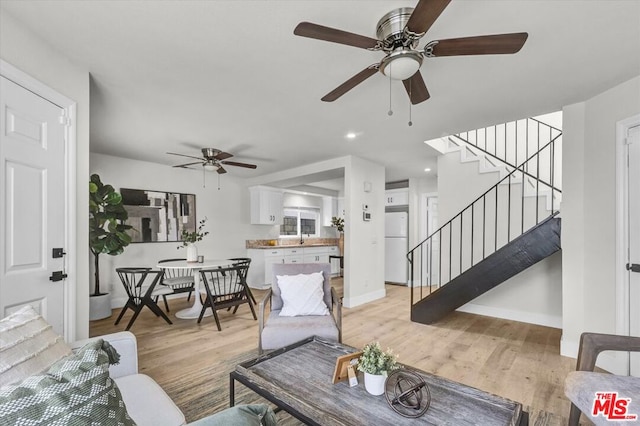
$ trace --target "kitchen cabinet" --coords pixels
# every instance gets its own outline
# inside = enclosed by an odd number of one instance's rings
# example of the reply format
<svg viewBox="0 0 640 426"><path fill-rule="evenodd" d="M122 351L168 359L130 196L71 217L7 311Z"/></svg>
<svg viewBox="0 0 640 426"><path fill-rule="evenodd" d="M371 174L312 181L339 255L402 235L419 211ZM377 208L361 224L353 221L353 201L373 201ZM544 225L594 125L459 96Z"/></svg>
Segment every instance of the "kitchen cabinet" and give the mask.
<svg viewBox="0 0 640 426"><path fill-rule="evenodd" d="M306 247L294 247L267 249L247 249L247 257L252 259L247 277L247 283L251 288L265 289L270 287L273 279L272 272L272 265L278 263L329 263L329 255L338 255L338 250L337 246ZM331 264L331 274L340 274L339 262L334 260Z"/></svg>
<svg viewBox="0 0 640 426"><path fill-rule="evenodd" d="M394 189L385 191L385 206L401 206L409 204L409 195L408 188L402 188L398 189Z"/></svg>
<svg viewBox="0 0 640 426"><path fill-rule="evenodd" d="M337 199L334 197L327 196L323 196L322 199L323 204L322 211L322 226L332 226L332 217L338 216L338 212Z"/></svg>
<svg viewBox="0 0 640 426"><path fill-rule="evenodd" d="M251 224L278 225L282 223L283 213L283 193L280 189L262 186L249 187L250 195L250 212Z"/></svg>
<svg viewBox="0 0 640 426"><path fill-rule="evenodd" d="M343 197L339 197L337 200L337 212L336 216L340 217L344 219L345 217L345 206L344 199Z"/></svg>
<svg viewBox="0 0 640 426"><path fill-rule="evenodd" d="M329 252L328 247L314 247L310 248L304 248L304 263L329 263Z"/></svg>

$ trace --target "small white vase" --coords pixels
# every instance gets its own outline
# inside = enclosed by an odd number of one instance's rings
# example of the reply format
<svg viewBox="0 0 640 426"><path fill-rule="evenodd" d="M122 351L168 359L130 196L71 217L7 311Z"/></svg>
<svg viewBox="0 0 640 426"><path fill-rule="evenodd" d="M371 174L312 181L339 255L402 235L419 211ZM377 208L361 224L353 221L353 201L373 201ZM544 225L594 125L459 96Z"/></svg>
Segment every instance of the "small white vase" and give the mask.
<svg viewBox="0 0 640 426"><path fill-rule="evenodd" d="M197 262L198 260L198 253L197 246L193 243L191 243L186 246L186 261L189 262Z"/></svg>
<svg viewBox="0 0 640 426"><path fill-rule="evenodd" d="M378 396L383 394L385 390L385 384L387 376L383 375L377 375L371 374L364 372L364 378L365 388L370 394Z"/></svg>

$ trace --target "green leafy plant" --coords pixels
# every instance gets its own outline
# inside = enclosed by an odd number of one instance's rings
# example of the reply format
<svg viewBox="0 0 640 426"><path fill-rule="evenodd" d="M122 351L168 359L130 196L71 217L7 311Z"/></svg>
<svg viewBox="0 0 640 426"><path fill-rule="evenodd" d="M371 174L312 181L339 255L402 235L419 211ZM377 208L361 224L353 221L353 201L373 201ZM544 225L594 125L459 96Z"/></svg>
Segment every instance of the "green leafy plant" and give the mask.
<svg viewBox="0 0 640 426"><path fill-rule="evenodd" d="M340 233L344 232L344 219L340 217L332 217L331 221L332 227L336 227L339 233L340 231Z"/></svg>
<svg viewBox="0 0 640 426"><path fill-rule="evenodd" d="M181 239L183 243L182 245L177 247L179 249L188 246L189 244L197 242L202 240L205 236L210 233L207 231L203 231L205 225L207 220L206 216L205 218L200 221L197 230L190 232L183 228L181 235Z"/></svg>
<svg viewBox="0 0 640 426"><path fill-rule="evenodd" d="M387 349L387 352L382 350L379 342L372 342L363 347L363 353L359 358L357 367L359 371L376 375L387 375L388 372L393 370L399 368L396 361L397 356L392 353L391 349Z"/></svg>
<svg viewBox="0 0 640 426"><path fill-rule="evenodd" d="M122 196L110 185L106 185L102 183L98 174L94 174L90 176L89 189L89 247L94 256L95 280L93 295L101 295L100 288L99 261L99 255L103 253L111 255L120 255L131 241L131 237L125 232L133 227L125 224L128 214L122 203Z"/></svg>

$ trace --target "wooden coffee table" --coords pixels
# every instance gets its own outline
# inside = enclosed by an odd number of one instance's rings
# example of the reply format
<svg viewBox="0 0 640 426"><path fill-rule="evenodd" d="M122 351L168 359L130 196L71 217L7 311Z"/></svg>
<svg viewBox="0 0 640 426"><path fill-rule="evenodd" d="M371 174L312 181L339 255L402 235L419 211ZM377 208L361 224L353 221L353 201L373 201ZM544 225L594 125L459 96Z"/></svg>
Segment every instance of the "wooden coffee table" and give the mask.
<svg viewBox="0 0 640 426"><path fill-rule="evenodd" d="M528 413L524 412L521 404L492 394L406 366L403 367L422 376L429 387L431 394L431 405L424 415L416 419L406 418L394 412L389 406L384 395L372 396L364 388L362 373L358 376L359 384L351 389L345 381L333 385L332 377L337 357L357 350L351 347L313 337L238 365L230 375L230 406L235 405L235 384L236 380L306 424L313 425L402 425L406 424L445 425L495 425L528 426Z"/></svg>

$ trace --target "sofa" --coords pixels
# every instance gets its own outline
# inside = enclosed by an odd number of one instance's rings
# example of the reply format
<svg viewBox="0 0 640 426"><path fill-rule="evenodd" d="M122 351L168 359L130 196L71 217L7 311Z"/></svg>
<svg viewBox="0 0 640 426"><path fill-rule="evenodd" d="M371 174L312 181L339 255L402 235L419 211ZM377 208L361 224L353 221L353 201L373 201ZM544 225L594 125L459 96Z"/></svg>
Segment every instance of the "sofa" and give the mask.
<svg viewBox="0 0 640 426"><path fill-rule="evenodd" d="M126 331L100 336L111 345L120 356L119 362L109 366L109 374L115 381L121 393L129 415L138 426L179 426L187 424L184 415L162 388L149 376L138 373L137 340L131 332ZM74 342L71 346L76 350L97 339L95 338Z"/></svg>
<svg viewBox="0 0 640 426"><path fill-rule="evenodd" d="M18 424L47 425L84 424L158 426L178 426L186 424L185 416L159 385L149 376L138 373L137 340L131 332L119 332L75 342L69 346L32 307L28 306L0 320L0 425ZM254 426L264 425L271 426L277 423L274 413L266 404L256 404L233 407L199 420L192 425L200 426L235 425Z"/></svg>

